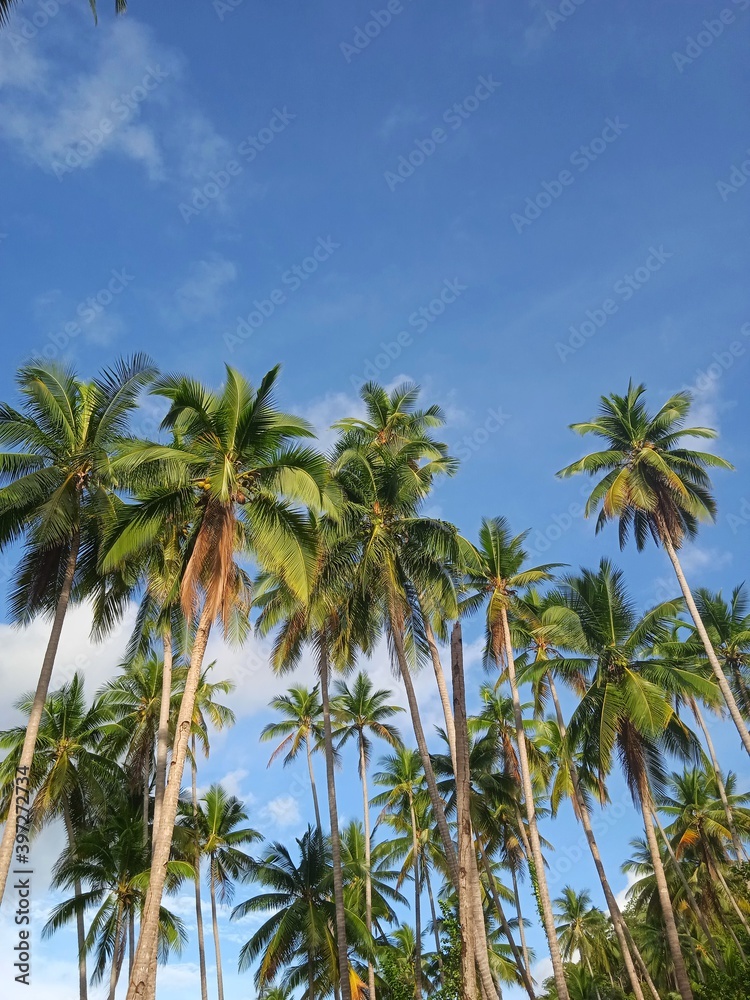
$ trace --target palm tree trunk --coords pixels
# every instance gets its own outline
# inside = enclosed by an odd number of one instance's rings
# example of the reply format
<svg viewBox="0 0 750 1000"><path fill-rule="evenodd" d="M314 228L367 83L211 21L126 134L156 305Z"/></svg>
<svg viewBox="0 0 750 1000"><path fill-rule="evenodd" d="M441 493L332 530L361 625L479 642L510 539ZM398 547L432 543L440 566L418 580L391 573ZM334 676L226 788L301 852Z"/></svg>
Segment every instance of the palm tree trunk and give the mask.
<svg viewBox="0 0 750 1000"><path fill-rule="evenodd" d="M148 848L149 840L149 813L150 791L150 774L151 752L144 756L144 772L142 776L142 841L144 848ZM150 750L154 749L151 745Z"/></svg>
<svg viewBox="0 0 750 1000"><path fill-rule="evenodd" d="M451 757L455 773L456 761L456 739L455 724L445 675L440 658L434 634L428 621L424 619L424 626L425 635L429 648L439 694L442 705Z"/></svg>
<svg viewBox="0 0 750 1000"><path fill-rule="evenodd" d="M409 793L409 803L412 834L412 848L413 874L415 890L415 944L414 965L415 987L415 1000L422 1000L422 954L421 901L421 884L419 866L419 844L416 819L412 792L410 788Z"/></svg>
<svg viewBox="0 0 750 1000"><path fill-rule="evenodd" d="M309 734L305 741L306 745L306 752L311 789L317 828L322 837L322 828L320 812L312 758L312 753L310 745Z"/></svg>
<svg viewBox="0 0 750 1000"><path fill-rule="evenodd" d="M458 837L458 857L459 869L458 906L461 935L461 958L462 1000L477 1000L476 957L478 944L475 938L474 910L470 874L474 849L470 811L470 781L468 751L468 740L462 703L463 687L461 683L463 673L458 669L460 664L454 630L452 641L453 684L457 739L455 758L456 818Z"/></svg>
<svg viewBox="0 0 750 1000"><path fill-rule="evenodd" d="M652 815L650 791L645 774L640 775L639 786L639 796L649 850L651 855L658 895L664 920L667 943L674 969L675 981L682 1000L694 1000L693 994L682 953L673 909L661 856L658 845Z"/></svg>
<svg viewBox="0 0 750 1000"><path fill-rule="evenodd" d="M359 735L359 768L363 791L363 812L365 847L365 905L366 927L368 935L372 936L372 888L371 865L371 841L369 801L367 778L367 767L364 742L364 735L360 730ZM374 964L371 957L368 957L368 992L369 1000L376 1000Z"/></svg>
<svg viewBox="0 0 750 1000"><path fill-rule="evenodd" d="M154 837L160 820L161 810L166 782L166 775L169 737L169 718L171 705L172 685L173 647L171 629L168 625L164 630L163 637L163 670L157 741L153 830Z"/></svg>
<svg viewBox="0 0 750 1000"><path fill-rule="evenodd" d="M577 813L580 819L606 900L630 984L636 1000L645 1000L634 964L634 959L655 1000L660 1000L659 994L622 915L606 874L600 852L594 834L587 804L581 790L576 768L572 764L569 768ZM549 672L547 676L560 732L564 739L566 733L566 727L553 676Z"/></svg>
<svg viewBox="0 0 750 1000"><path fill-rule="evenodd" d="M750 935L750 926L741 909L734 895L731 891L728 885L719 865L712 866L717 878L723 889L725 894L729 900L732 907L744 929L746 934ZM744 961L746 961L746 956L741 946L739 949Z"/></svg>
<svg viewBox="0 0 750 1000"><path fill-rule="evenodd" d="M736 830L733 814L727 795L726 788L713 741L696 699L690 698L690 706L702 731L710 757L719 793L726 816L736 856L738 861L749 860Z"/></svg>
<svg viewBox="0 0 750 1000"><path fill-rule="evenodd" d="M313 951L308 948L307 957L308 987L308 995L307 1000L315 1000L315 986L314 963ZM338 989L334 986L334 993L336 1000L338 1000Z"/></svg>
<svg viewBox="0 0 750 1000"><path fill-rule="evenodd" d="M478 851L481 858L494 904L497 911L500 924L508 942L522 981L530 999L535 1000L535 994L528 964L528 956L525 960L514 940L510 926L505 915L494 875L484 846L478 834L476 838Z"/></svg>
<svg viewBox="0 0 750 1000"><path fill-rule="evenodd" d="M206 961L204 929L202 911L200 879L200 853L196 844L196 870L194 883L195 887L195 896L196 916L201 992L201 1000L207 1000L208 996L207 987L207 968ZM191 744L191 776L192 784L191 793L192 808L194 820L198 813L196 738L193 733Z"/></svg>
<svg viewBox="0 0 750 1000"><path fill-rule="evenodd" d="M429 870L429 864L424 864L424 879L429 901L431 917L433 925L433 933L435 941L437 961L440 975L440 983L443 984L443 964L439 924Z"/></svg>
<svg viewBox="0 0 750 1000"><path fill-rule="evenodd" d="M194 713L196 693L200 679L201 668L214 616L208 603L203 609L195 637L177 722L172 761L163 801L159 829L154 839L150 880L146 896L133 971L126 1000L142 1000L149 995L149 983L154 982L157 958L159 913L171 846L182 778Z"/></svg>
<svg viewBox="0 0 750 1000"><path fill-rule="evenodd" d="M122 926L123 910L122 900L118 898L115 926L114 942L110 975L110 979L108 996L108 1000L114 1000L120 968L121 930Z"/></svg>
<svg viewBox="0 0 750 1000"><path fill-rule="evenodd" d="M511 862L510 868L514 894L514 901L518 919L519 935L524 963L526 970L530 970L530 961L525 930L525 921L522 910L519 887L518 874L515 863Z"/></svg>
<svg viewBox="0 0 750 1000"><path fill-rule="evenodd" d="M28 775L32 764L37 737L48 692L63 625L69 604L76 567L80 542L77 531L72 537L63 582L56 606L51 630L33 700L17 770L17 773ZM11 786L11 792L8 815L0 847L0 904L3 898L11 863L16 834L16 812L17 786L15 780Z"/></svg>
<svg viewBox="0 0 750 1000"><path fill-rule="evenodd" d="M129 962L128 967L129 971L129 975L132 974L133 963L134 959L135 937L135 911L131 906L128 917L128 946Z"/></svg>
<svg viewBox="0 0 750 1000"><path fill-rule="evenodd" d="M85 948L85 942L86 936L83 910L76 910L76 918L78 953L79 993L79 1000L87 1000L87 972ZM75 836L67 794L63 798L63 815L69 847L73 850L75 843ZM74 882L74 895L77 901L82 897L82 884L80 878L76 878Z"/></svg>
<svg viewBox="0 0 750 1000"><path fill-rule="evenodd" d="M218 1000L224 1000L223 977L220 942L217 914L214 867L213 859L210 859L210 890L211 900L212 922L214 942L217 967L217 992Z"/></svg>
<svg viewBox="0 0 750 1000"><path fill-rule="evenodd" d="M503 606L501 613L503 640L507 663L507 668L515 719L517 743L523 793L529 829L529 837L536 878L536 885L544 927L548 943L554 978L559 1000L570 1000L564 973L564 968L555 926L555 921L545 871L540 838L537 825L534 799L524 731L522 710L516 674L507 610Z"/></svg>
<svg viewBox="0 0 750 1000"><path fill-rule="evenodd" d="M687 606L704 647L708 659L717 682L746 751L750 755L750 734L735 699L699 613L668 530L661 521L659 527L662 540L674 570Z"/></svg>
<svg viewBox="0 0 750 1000"><path fill-rule="evenodd" d="M674 870L685 894L688 904L693 912L706 938L720 969L724 970L724 963L720 952L712 935L707 920L698 903L683 872L670 841L659 819L658 813L654 808L652 816L671 861Z"/></svg>
<svg viewBox="0 0 750 1000"><path fill-rule="evenodd" d="M342 1000L352 1000L348 969L348 946L347 942L339 825L336 796L333 747L329 690L329 664L326 635L320 635L320 649L319 664L323 712L326 767L333 866L334 897L336 916L336 932L339 966L339 977L342 996Z"/></svg>

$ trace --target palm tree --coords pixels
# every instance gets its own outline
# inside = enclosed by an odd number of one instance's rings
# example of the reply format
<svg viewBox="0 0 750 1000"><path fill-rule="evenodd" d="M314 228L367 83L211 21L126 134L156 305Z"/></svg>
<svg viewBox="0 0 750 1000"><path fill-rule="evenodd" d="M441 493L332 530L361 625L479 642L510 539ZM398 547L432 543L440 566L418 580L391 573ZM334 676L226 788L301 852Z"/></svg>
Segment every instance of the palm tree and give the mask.
<svg viewBox="0 0 750 1000"><path fill-rule="evenodd" d="M53 364L24 366L16 378L23 401L20 411L7 404L0 405L0 445L11 450L0 453L0 551L23 538L26 547L15 574L14 589L10 599L10 615L16 623L25 625L42 613L52 617L52 625L39 676L18 767L30 768L65 617L71 600L86 597L83 580L90 578L107 521L113 509L118 480L113 472L112 457L120 445L140 392L156 373L143 354L105 369L93 382L82 382L72 371ZM0 902L4 894L12 853L15 825L7 822L0 847ZM15 815L15 798L10 803L10 815Z"/></svg>
<svg viewBox="0 0 750 1000"><path fill-rule="evenodd" d="M228 367L223 388L217 393L184 376L165 376L152 389L172 402L162 427L178 432L179 444L164 445L137 441L121 455L117 465L138 481L140 498L103 559L103 569L116 567L162 538L169 519L189 525L180 593L183 613L195 630L176 730L170 772L164 796L160 826L154 838L152 873L127 1000L134 1000L152 985L157 943L158 912L193 719L196 693L208 639L214 622L219 618L226 636L242 639L248 627L249 581L234 559L238 552L251 556L265 568L278 570L295 593L306 598L314 564L314 544L305 510L292 504L322 504L326 468L322 457L295 442L313 433L303 420L278 411L273 400L279 368L272 369L255 389L236 371Z"/></svg>
<svg viewBox="0 0 750 1000"><path fill-rule="evenodd" d="M128 946L132 965L134 944L133 931L136 915L141 913L149 877L149 853L141 834L142 816L123 796L98 822L94 828L79 834L73 847L66 848L53 869L52 888L72 888L76 883L88 885L87 889L55 906L43 931L43 937L51 935L78 914L97 906L91 921L85 944L86 951L95 950L95 961L91 980L94 985L103 980L108 963L110 968L108 1000L113 1000ZM158 928L159 957L164 960L170 951L179 951L187 938L181 920L160 906ZM176 888L181 879L193 873L190 866L178 861L168 861L164 879L169 890Z"/></svg>
<svg viewBox="0 0 750 1000"><path fill-rule="evenodd" d="M263 957L255 973L255 984L260 991L264 990L293 957L301 953L307 961L307 1000L315 1000L316 959L322 953L330 965L336 963L337 951L331 930L335 925L335 910L332 900L332 869L330 852L320 832L310 826L304 836L296 841L301 859L296 863L286 847L280 843L269 844L255 864L245 874L245 879L255 881L265 890L241 903L233 909L232 918L241 917L254 913L272 913L239 952L239 969L244 972L257 957Z"/></svg>
<svg viewBox="0 0 750 1000"><path fill-rule="evenodd" d="M587 969L590 977L594 980L594 971L592 963L598 946L604 918L602 911L592 906L591 893L587 890L576 892L571 886L564 886L561 896L555 899L556 915L558 921L557 928L563 956L566 962L575 961L576 952Z"/></svg>
<svg viewBox="0 0 750 1000"><path fill-rule="evenodd" d="M531 772L526 741L522 707L517 678L509 615L518 590L536 585L551 578L552 564L524 569L527 556L522 544L528 532L513 537L506 518L483 519L480 531L478 553L480 566L468 574L468 585L474 593L463 602L466 610L474 611L486 603L486 628L487 652L499 667L504 666L507 671L513 705L520 776L527 819L534 883L538 893L540 908L551 957L556 987L561 1000L568 1000L562 959L555 929L554 918L545 871L537 820Z"/></svg>
<svg viewBox="0 0 750 1000"><path fill-rule="evenodd" d="M707 468L733 469L729 462L711 453L692 450L684 446L684 438L715 439L716 430L703 427L685 427L692 400L689 392L679 392L670 397L655 415L648 412L643 398L646 386L631 383L625 396L612 395L601 398L600 415L593 420L570 425L580 435L592 434L607 441L607 450L589 454L561 470L557 475L566 477L582 471L594 476L605 473L590 495L585 508L586 516L599 509L597 532L610 520L618 519L620 547L624 547L632 528L638 550L643 550L649 535L667 551L690 614L730 713L746 750L750 755L750 734L712 643L681 566L678 551L686 538L695 538L700 521L715 520L716 505Z"/></svg>
<svg viewBox="0 0 750 1000"><path fill-rule="evenodd" d="M269 706L284 717L280 722L266 724L260 735L261 742L282 738L280 742L273 752L269 761L269 766L281 753L285 753L284 766L292 764L304 746L306 755L317 829L322 831L321 820L312 757L313 749L324 740L322 720L322 705L320 701L318 685L311 690L300 685L289 689L287 694L275 697Z"/></svg>
<svg viewBox="0 0 750 1000"><path fill-rule="evenodd" d="M613 755L618 754L635 805L640 807L653 865L668 943L679 991L684 1000L692 1000L692 990L681 950L675 918L654 825L654 786L658 791L666 779L663 763L664 754L695 755L700 745L672 708L673 692L700 696L711 684L689 670L681 670L650 655L652 646L667 638L671 622L679 609L680 601L664 602L640 616L628 595L622 573L603 558L597 571L583 570L580 576L566 578L562 587L568 606L578 615L581 632L580 653L588 659L588 670L593 672L588 688L570 719L567 734L572 751L578 750L591 771L603 779L611 770Z"/></svg>
<svg viewBox="0 0 750 1000"><path fill-rule="evenodd" d="M336 683L334 690L333 712L337 727L338 748L342 747L351 739L356 739L359 759L358 770L363 790L363 807L365 850L365 890L366 912L365 918L367 933L372 934L372 886L370 878L371 854L371 836L367 774L372 749L371 736L377 737L397 749L401 744L400 733L387 721L403 709L390 703L392 692L385 689L376 690L367 674L359 672L350 688L343 680ZM371 959L368 963L368 1000L376 1000L374 964Z"/></svg>
<svg viewBox="0 0 750 1000"><path fill-rule="evenodd" d="M102 732L109 719L109 713L99 699L90 707L86 705L81 674L76 673L70 682L49 695L44 708L27 788L33 796L31 804L32 830L40 829L55 817L61 816L65 827L68 850L74 856L77 836L94 814L94 809L106 801L113 771L113 761L101 753ZM7 817L5 806L9 801L25 736L25 727L21 726L0 733L0 748L9 751L0 765L0 786L3 790L2 815ZM78 945L80 1000L87 1000L87 983L84 915L81 909L76 914ZM28 694L15 706L25 715L30 715L34 697ZM80 878L72 882L76 898L80 898L83 891Z"/></svg>
<svg viewBox="0 0 750 1000"><path fill-rule="evenodd" d="M262 837L256 830L248 827L237 828L249 818L242 803L237 797L229 795L220 784L213 784L202 798L196 814L190 804L185 804L177 828L185 829L189 848L194 850L195 861L194 865L199 872L201 857L208 857L213 934L217 965L217 987L219 1000L224 1000L223 975L217 913L217 895L221 903L231 902L234 889L233 882L245 876L252 865L252 859L240 848L244 845L257 841Z"/></svg>

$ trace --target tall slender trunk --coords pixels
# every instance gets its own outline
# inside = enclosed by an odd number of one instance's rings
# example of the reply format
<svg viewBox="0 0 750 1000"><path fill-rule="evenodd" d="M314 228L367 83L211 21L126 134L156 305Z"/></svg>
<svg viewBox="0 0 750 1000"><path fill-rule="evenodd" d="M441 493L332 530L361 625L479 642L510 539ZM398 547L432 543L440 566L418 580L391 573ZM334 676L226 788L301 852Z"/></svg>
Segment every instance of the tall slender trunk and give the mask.
<svg viewBox="0 0 750 1000"><path fill-rule="evenodd" d="M419 844L416 817L413 801L413 794L410 787L409 794L409 804L412 835L412 857L415 898L415 942L414 965L415 989L415 1000L422 1000L422 954L421 901L421 890L419 864Z"/></svg>
<svg viewBox="0 0 750 1000"><path fill-rule="evenodd" d="M731 906L744 929L746 934L750 935L750 927L734 895L728 885L719 865L710 865L724 891L729 901ZM746 961L746 956L744 951L740 945L739 950L744 961Z"/></svg>
<svg viewBox="0 0 750 1000"><path fill-rule="evenodd" d="M143 847L147 850L149 843L149 816L150 794L150 778L151 752L144 755L142 782L142 839ZM153 749L152 743L149 751Z"/></svg>
<svg viewBox="0 0 750 1000"><path fill-rule="evenodd" d="M218 1000L224 1000L223 977L220 942L217 914L216 895L216 890L214 872L214 864L213 859L210 859L210 888L212 919L213 934L217 968L217 990Z"/></svg>
<svg viewBox="0 0 750 1000"><path fill-rule="evenodd" d="M336 914L336 933L339 967L339 977L342 1000L352 1000L348 968L348 948L346 928L342 870L340 836L336 796L333 747L329 690L329 663L326 636L321 634L319 664L323 711L326 767L329 812L330 816L335 910Z"/></svg>
<svg viewBox="0 0 750 1000"><path fill-rule="evenodd" d="M204 929L202 911L200 879L201 879L201 860L199 848L196 842L196 870L194 883L195 889L195 896L196 916L201 992L201 1000L207 1000L207 968L206 961ZM198 812L196 738L194 732L191 738L191 800L194 821Z"/></svg>
<svg viewBox="0 0 750 1000"><path fill-rule="evenodd" d="M49 689L53 669L65 617L68 609L77 562L80 540L77 531L72 538L61 589L57 602L51 630L35 692L18 765L18 773L29 775L42 716ZM10 868L16 834L16 813L17 785L14 780L11 785L11 793L7 820L0 845L0 904L2 901Z"/></svg>
<svg viewBox="0 0 750 1000"><path fill-rule="evenodd" d="M371 864L371 839L367 767L364 742L364 734L360 729L359 734L359 768L363 791L363 811L365 850L365 907L366 927L368 935L372 936L372 887ZM368 957L368 994L369 1000L376 1000L374 964L371 957Z"/></svg>
<svg viewBox="0 0 750 1000"><path fill-rule="evenodd" d="M461 939L462 1000L477 1000L476 958L478 944L475 934L474 909L471 882L471 867L476 864L471 817L471 795L468 732L467 728L460 626L456 622L451 637L451 651L455 728L455 754L456 820L458 836L458 853L459 871L458 904Z"/></svg>
<svg viewBox="0 0 750 1000"><path fill-rule="evenodd" d="M522 710L516 674L507 610L503 606L501 613L504 646L516 727L516 733L522 786L527 816L529 837L536 878L536 884L553 970L554 978L559 1000L570 1000L564 973L564 968L555 926L555 921L545 871L537 823L530 769L525 739Z"/></svg>
<svg viewBox="0 0 750 1000"><path fill-rule="evenodd" d="M85 949L86 934L85 929L84 914L82 910L76 910L77 941L78 949L79 1000L87 1000L87 969ZM63 798L63 817L69 846L72 852L75 848L75 834L70 813L70 806L66 794ZM75 878L74 883L74 895L77 901L81 898L83 890L80 878Z"/></svg>
<svg viewBox="0 0 750 1000"><path fill-rule="evenodd" d="M312 753L310 745L310 738L308 734L305 740L306 748L306 753L313 803L317 829L322 837L322 826L316 785L312 757Z"/></svg>
<svg viewBox="0 0 750 1000"><path fill-rule="evenodd" d="M171 846L181 783L190 735L201 668L213 620L213 613L206 604L201 615L195 637L177 722L172 761L163 800L159 829L154 838L150 880L146 896L133 971L126 1000L141 1000L149 995L149 983L155 982L158 944L158 929L159 913Z"/></svg>
<svg viewBox="0 0 750 1000"><path fill-rule="evenodd" d="M440 658L436 640L429 623L425 618L424 625L425 635L429 648L438 690L442 706L446 726L446 730L454 772L456 765L456 739L455 724L452 711L450 695L448 689L445 675Z"/></svg>
<svg viewBox="0 0 750 1000"><path fill-rule="evenodd" d="M131 906L128 916L128 952L129 958L128 967L129 975L132 974L133 963L134 959L135 937L135 912L133 907Z"/></svg>
<svg viewBox="0 0 750 1000"><path fill-rule="evenodd" d="M307 957L308 989L308 995L307 1000L315 1000L315 984L314 961L313 951L308 948ZM334 986L334 997L338 1000L338 989Z"/></svg>
<svg viewBox="0 0 750 1000"><path fill-rule="evenodd" d="M724 963L720 952L716 944L705 916L700 907L683 872L670 841L659 819L658 813L654 808L652 816L660 835L661 839L665 846L675 872L685 894L686 899L698 922L706 938L720 969L724 970Z"/></svg>
<svg viewBox="0 0 750 1000"><path fill-rule="evenodd" d="M169 738L169 720L172 690L173 647L171 627L167 626L163 633L163 670L157 740L157 748L155 778L153 833L154 838L160 821L161 811L165 788Z"/></svg>
<svg viewBox="0 0 750 1000"><path fill-rule="evenodd" d="M749 860L740 839L734 821L733 813L729 802L721 770L713 741L708 727L701 712L696 699L690 698L690 706L703 733L707 748L710 756L720 798L724 809L736 856L738 861Z"/></svg>
<svg viewBox="0 0 750 1000"><path fill-rule="evenodd" d="M514 902L517 914L519 931L519 937L525 966L526 970L530 970L530 959L527 944L525 929L525 919L523 915L519 888L518 875L515 863L511 860L510 867L514 896Z"/></svg>
<svg viewBox="0 0 750 1000"><path fill-rule="evenodd" d="M443 964L439 923L429 871L429 865L424 864L424 878L427 891L433 928L433 934L435 941L437 959L441 985L443 981Z"/></svg>
<svg viewBox="0 0 750 1000"><path fill-rule="evenodd" d="M663 916L668 947L672 960L677 989L683 1000L694 1000L693 994L681 949L674 913L661 856L658 845L652 815L650 791L645 774L642 774L639 781L639 796L649 850L651 855L658 895Z"/></svg>
<svg viewBox="0 0 750 1000"><path fill-rule="evenodd" d="M123 907L122 900L118 898L115 926L114 942L109 985L108 1000L114 1000L121 965L120 958L123 917Z"/></svg>
<svg viewBox="0 0 750 1000"><path fill-rule="evenodd" d="M489 887L498 916L499 922L508 942L522 982L531 1000L535 1000L535 993L528 965L518 948L513 937L511 928L506 918L495 879L485 847L477 834L477 846L488 882Z"/></svg>
<svg viewBox="0 0 750 1000"><path fill-rule="evenodd" d="M717 682L746 751L750 755L750 734L737 704L730 686L720 664L694 600L669 532L662 521L659 525L662 541L673 567L687 606L703 645L708 659Z"/></svg>
<svg viewBox="0 0 750 1000"><path fill-rule="evenodd" d="M577 815L580 819L606 900L630 984L636 1000L645 1000L638 975L635 968L636 963L654 999L660 1000L658 992L625 922L606 874L600 852L595 838L587 805L581 789L576 768L571 763L569 770L573 787ZM547 677L561 735L565 738L566 728L553 676L548 672Z"/></svg>

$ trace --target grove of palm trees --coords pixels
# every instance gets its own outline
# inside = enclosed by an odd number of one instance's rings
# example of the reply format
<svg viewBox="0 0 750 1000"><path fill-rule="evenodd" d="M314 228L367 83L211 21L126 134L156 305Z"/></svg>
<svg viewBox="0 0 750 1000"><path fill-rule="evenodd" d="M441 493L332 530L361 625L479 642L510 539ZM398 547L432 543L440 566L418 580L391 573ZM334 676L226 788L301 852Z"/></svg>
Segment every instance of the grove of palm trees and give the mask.
<svg viewBox="0 0 750 1000"><path fill-rule="evenodd" d="M309 421L279 408L284 374L229 364L218 388L192 373L166 373L139 353L92 375L56 361L27 363L17 373L16 395L0 405L0 549L15 565L6 586L9 615L20 630L44 622L48 643L16 709L17 724L0 733L3 836L0 848L1 914L24 913L17 883L42 837L57 830L56 857L47 891L54 900L31 944L32 960L64 934L80 1000L156 1000L166 976L188 949L198 958L183 997L231 1000L224 981L239 970L246 996L275 1000L494 1000L515 996L552 1000L737 1000L750 995L750 734L750 597L739 566L724 567L722 587L708 587L683 555L717 518L716 490L733 469L714 449L715 429L694 424L687 390L663 398L636 382L604 388L597 408L584 399L565 454L524 488L555 490L555 478L585 477L587 534L602 533L600 557L582 564L531 554L532 524L512 523L504 515L503 493L519 487L501 470L480 526L443 520L434 496L448 478L473 477L443 440L444 410L414 384L362 384L357 413L339 413L322 444ZM286 836L251 795L245 802L226 779L236 766L225 751L228 732L241 737L247 758L282 784L291 767L303 776L299 830ZM58 651L75 612L97 643L117 642L117 667L100 687L59 661ZM260 731L237 711L243 686L259 683L252 671L233 680L221 658L247 656L262 649L273 672L268 721ZM612 558L612 541L624 551L652 549L669 584L645 589ZM154 435L141 435L143 408L158 405L161 423ZM625 821L629 845L614 863L609 837ZM33 925L16 921L8 936ZM388 662L389 683L375 667Z"/></svg>

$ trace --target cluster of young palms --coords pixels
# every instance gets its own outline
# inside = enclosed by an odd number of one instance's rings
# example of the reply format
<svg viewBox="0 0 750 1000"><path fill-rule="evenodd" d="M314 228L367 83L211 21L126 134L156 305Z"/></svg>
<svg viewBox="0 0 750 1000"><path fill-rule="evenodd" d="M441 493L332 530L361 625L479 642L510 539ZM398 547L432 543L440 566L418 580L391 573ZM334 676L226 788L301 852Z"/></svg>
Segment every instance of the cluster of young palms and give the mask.
<svg viewBox="0 0 750 1000"><path fill-rule="evenodd" d="M236 881L253 887L233 913L268 917L239 953L240 969L254 965L258 988L338 999L439 995L496 1000L504 983L519 983L531 997L693 997L709 982L738 976L750 947L747 797L719 760L705 713L729 717L748 753L750 618L742 586L730 596L689 589L679 550L716 511L707 470L729 463L687 445L716 432L686 425L690 395L676 393L654 414L647 409L642 385L602 399L600 414L573 429L602 439L605 447L560 471L595 477L586 514L598 513L597 529L616 519L622 546L632 532L639 549L651 538L672 562L681 595L644 611L611 561L577 571L555 564L530 566L523 540L501 516L484 519L476 544L424 510L436 481L458 467L435 433L444 421L438 406L420 410L416 386L362 386L365 419L344 418L327 456L305 442L315 435L307 422L277 409L275 368L255 387L231 367L219 392L182 375L161 375L140 355L87 382L55 365L25 367L19 374L20 408L0 407L0 546L24 545L8 606L20 625L46 613L53 621L36 691L22 705L28 725L4 734L4 816L15 815L15 768L31 768L36 827L58 816L65 822L68 844L55 869L55 885L73 892L51 915L49 932L71 919L78 924L81 995L85 997L88 955L97 981L109 970L111 996L128 953L128 1000L155 997L158 959L180 946L185 930L164 904L185 878L194 883L203 998L208 992L201 901L201 860L206 858L220 999L223 992L218 906L231 900ZM282 717L263 732L287 762L305 752L315 821L292 849L277 842L247 853L257 838L242 804L217 785L199 797L196 773L198 742L207 750L209 725L232 721L204 664L209 635L217 625L228 641L241 643L253 628L271 642L271 665L282 676L311 653L320 679L314 691L295 686L272 703ZM78 677L50 695L52 671L67 610L74 601L88 604L94 636L104 636L133 602L139 609L122 670L87 708ZM639 876L624 913L611 886L594 830L615 770L623 776L644 827L626 867ZM554 858L542 826L567 797L580 824L601 885L607 912L593 908L586 890L569 886L553 900L547 871ZM466 696L461 619L483 617L490 683ZM363 791L362 822L339 828L335 770L351 742ZM403 694L412 733L403 739L391 722L398 711L390 691L376 690L365 672L372 654L385 646ZM535 984L522 883L530 886L554 973L549 985ZM144 390L166 400L162 441L142 441L128 431ZM421 668L432 667L444 719L439 735L428 742L414 680ZM5 887L16 828L7 822L0 851L0 893ZM314 754L324 757L328 808L323 819L314 778ZM373 741L389 749L371 774ZM191 761L192 792L181 792L186 762ZM409 899L412 922L397 923Z"/></svg>

